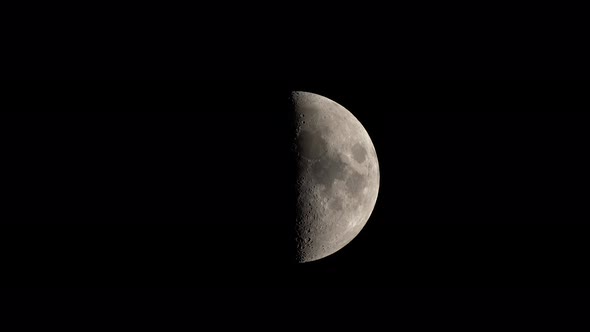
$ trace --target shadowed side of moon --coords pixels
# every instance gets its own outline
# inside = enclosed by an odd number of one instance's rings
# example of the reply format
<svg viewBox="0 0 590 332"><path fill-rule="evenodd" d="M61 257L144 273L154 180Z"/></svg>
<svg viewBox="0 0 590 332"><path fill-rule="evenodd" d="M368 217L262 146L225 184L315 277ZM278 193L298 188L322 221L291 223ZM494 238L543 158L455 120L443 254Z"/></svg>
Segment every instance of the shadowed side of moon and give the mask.
<svg viewBox="0 0 590 332"><path fill-rule="evenodd" d="M307 262L317 260L333 254L345 246L357 236L368 220L375 205L379 188L379 168L375 149L368 134L360 122L346 109L332 100L315 94L304 92L293 92L291 98L296 123L295 144L297 160L297 179L296 184L297 206L295 241L297 262Z"/></svg>

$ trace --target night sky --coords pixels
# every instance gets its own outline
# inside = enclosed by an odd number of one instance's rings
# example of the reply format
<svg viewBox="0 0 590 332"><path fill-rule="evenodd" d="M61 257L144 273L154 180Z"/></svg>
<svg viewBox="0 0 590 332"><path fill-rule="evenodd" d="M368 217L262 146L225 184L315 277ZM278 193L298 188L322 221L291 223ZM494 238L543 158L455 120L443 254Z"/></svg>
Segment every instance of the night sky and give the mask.
<svg viewBox="0 0 590 332"><path fill-rule="evenodd" d="M8 256L6 280L23 286L120 287L366 287L389 288L422 287L585 287L589 276L582 266L588 253L586 197L587 169L585 154L588 136L581 86L574 84L515 82L377 81L302 81L160 82L49 83L17 84L9 88L13 110L2 115L5 208L1 227ZM335 100L352 112L366 128L377 150L381 171L381 187L374 213L359 236L341 251L323 260L298 266L288 262L288 228L293 212L288 146L290 136L284 98L291 89L310 91Z"/></svg>
<svg viewBox="0 0 590 332"><path fill-rule="evenodd" d="M563 79L588 79L585 25L584 9L570 4L470 3L401 1L383 5L348 3L182 3L42 3L14 2L4 12L0 90L0 330L12 331L10 323L25 331L65 330L251 331L537 331L587 330L588 298L588 193L588 83ZM300 265L290 263L290 223L294 218L290 115L284 112L291 89L317 93L340 103L358 118L372 138L380 162L381 186L374 212L361 233L348 246L321 261Z"/></svg>

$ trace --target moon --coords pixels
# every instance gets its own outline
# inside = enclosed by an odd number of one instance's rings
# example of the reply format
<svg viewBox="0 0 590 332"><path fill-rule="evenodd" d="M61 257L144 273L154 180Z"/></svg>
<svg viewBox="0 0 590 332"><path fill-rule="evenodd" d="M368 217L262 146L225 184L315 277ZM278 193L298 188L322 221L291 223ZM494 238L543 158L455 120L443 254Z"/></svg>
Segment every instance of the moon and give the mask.
<svg viewBox="0 0 590 332"><path fill-rule="evenodd" d="M296 120L294 147L296 154L297 169L296 182L296 195L297 199L295 231L296 261L301 263L319 260L335 253L352 241L361 231L369 219L376 203L379 189L380 179L379 164L374 146L368 133L356 117L348 110L334 101L313 93L297 91L291 93L290 103L295 113Z"/></svg>

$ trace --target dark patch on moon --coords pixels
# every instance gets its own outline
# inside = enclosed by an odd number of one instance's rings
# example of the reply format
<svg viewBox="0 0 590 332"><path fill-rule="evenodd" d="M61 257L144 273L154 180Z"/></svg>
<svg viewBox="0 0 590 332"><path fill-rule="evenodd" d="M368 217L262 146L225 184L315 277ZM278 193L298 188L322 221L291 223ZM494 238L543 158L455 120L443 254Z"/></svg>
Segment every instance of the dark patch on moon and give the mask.
<svg viewBox="0 0 590 332"><path fill-rule="evenodd" d="M313 160L321 158L325 154L327 150L327 144L325 140L319 134L305 130L302 130L297 138L298 142L297 143L302 156L309 159Z"/></svg>
<svg viewBox="0 0 590 332"><path fill-rule="evenodd" d="M363 163L366 159L367 152L365 148L359 143L357 143L352 147L352 151L353 157L358 163Z"/></svg>
<svg viewBox="0 0 590 332"><path fill-rule="evenodd" d="M334 211L341 211L343 207L343 203L341 198L339 197L334 197L331 201L329 205L329 208Z"/></svg>
<svg viewBox="0 0 590 332"><path fill-rule="evenodd" d="M330 190L335 180L338 179L342 180L345 178L343 176L347 165L339 159L331 158L324 158L316 163L312 167L312 173L315 183L320 184L325 186L326 190Z"/></svg>
<svg viewBox="0 0 590 332"><path fill-rule="evenodd" d="M363 189L364 189L365 185L365 178L360 174L356 172L352 172L354 173L350 174L346 181L346 186L348 191L351 195L351 197L359 197L358 194L360 194Z"/></svg>

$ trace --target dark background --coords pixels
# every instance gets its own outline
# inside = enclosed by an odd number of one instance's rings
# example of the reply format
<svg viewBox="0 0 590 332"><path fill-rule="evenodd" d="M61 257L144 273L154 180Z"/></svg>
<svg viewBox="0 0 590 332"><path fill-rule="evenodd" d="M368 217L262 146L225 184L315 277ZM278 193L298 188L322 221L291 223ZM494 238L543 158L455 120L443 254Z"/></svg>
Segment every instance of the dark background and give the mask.
<svg viewBox="0 0 590 332"><path fill-rule="evenodd" d="M356 4L302 3L275 4L236 3L202 4L189 3L165 5L154 3L80 4L56 3L31 6L18 3L7 5L2 45L4 62L0 68L0 78L21 79L264 79L349 79L353 78L378 79L587 79L589 75L585 42L588 26L582 6L568 3L561 6L513 2L504 4L413 2L407 1L394 4L362 6Z"/></svg>
<svg viewBox="0 0 590 332"><path fill-rule="evenodd" d="M377 6L290 3L201 5L196 3L58 3L34 4L18 2L3 6L1 79L140 79L144 81L2 82L0 129L2 164L0 239L0 268L2 321L14 319L18 325L71 326L76 330L153 327L159 330L192 329L285 329L408 329L524 330L533 325L566 331L587 309L587 295L578 288L587 286L586 163L587 83L557 81L448 81L452 79L588 79L584 9L571 4L400 2ZM280 111L289 88L320 93L343 104L362 121L375 143L382 169L381 193L372 217L362 233L346 248L322 261L299 266L286 263L286 221L290 220L289 171L284 166L288 124ZM149 81L145 79L193 79L189 82Z"/></svg>
<svg viewBox="0 0 590 332"><path fill-rule="evenodd" d="M20 326L55 326L98 330L139 327L160 330L254 327L258 329L387 329L431 330L446 327L473 330L521 329L534 325L556 330L571 327L587 310L588 256L587 175L587 85L579 82L482 81L99 81L9 83L2 86L4 111L1 115L2 207L0 227L0 295L4 317ZM372 217L357 238L336 254L310 264L296 265L289 262L289 222L293 220L290 125L285 102L291 88L315 92L338 101L357 116L373 139L381 167L381 189Z"/></svg>
<svg viewBox="0 0 590 332"><path fill-rule="evenodd" d="M370 287L383 288L434 287L586 287L590 276L584 267L588 252L587 165L585 158L588 143L585 85L571 82L343 81L266 81L130 82L53 82L12 84L3 89L10 109L2 114L3 205L2 224L3 285L17 287L178 287L201 288L230 287L295 288ZM359 236L339 252L313 264L296 265L289 262L289 222L293 219L289 145L289 117L285 110L285 99L290 89L313 91L337 101L356 115L373 139L381 166L381 188L373 215Z"/></svg>

